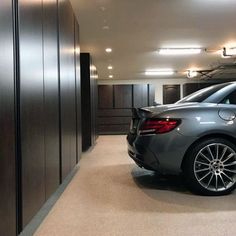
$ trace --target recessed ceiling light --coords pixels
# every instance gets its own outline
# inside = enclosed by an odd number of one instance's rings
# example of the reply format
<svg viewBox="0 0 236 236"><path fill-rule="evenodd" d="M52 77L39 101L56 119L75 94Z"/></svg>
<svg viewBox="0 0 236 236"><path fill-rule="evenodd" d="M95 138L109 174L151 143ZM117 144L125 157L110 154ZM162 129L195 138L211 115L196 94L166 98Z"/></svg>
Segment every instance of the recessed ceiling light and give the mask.
<svg viewBox="0 0 236 236"><path fill-rule="evenodd" d="M114 68L112 66L108 66L108 69L111 70Z"/></svg>
<svg viewBox="0 0 236 236"><path fill-rule="evenodd" d="M113 78L113 75L109 75L109 78Z"/></svg>
<svg viewBox="0 0 236 236"><path fill-rule="evenodd" d="M101 28L104 30L109 30L111 28L109 26L105 25Z"/></svg>
<svg viewBox="0 0 236 236"><path fill-rule="evenodd" d="M164 75L162 76L173 75L175 73L174 70L170 69L157 69L155 70L147 70L145 71L145 75L151 76L160 75L158 76Z"/></svg>
<svg viewBox="0 0 236 236"><path fill-rule="evenodd" d="M112 51L112 49L111 48L107 48L104 50L108 53L111 53Z"/></svg>
<svg viewBox="0 0 236 236"><path fill-rule="evenodd" d="M202 52L202 49L200 48L162 48L158 50L158 53L161 55L183 55L198 54Z"/></svg>

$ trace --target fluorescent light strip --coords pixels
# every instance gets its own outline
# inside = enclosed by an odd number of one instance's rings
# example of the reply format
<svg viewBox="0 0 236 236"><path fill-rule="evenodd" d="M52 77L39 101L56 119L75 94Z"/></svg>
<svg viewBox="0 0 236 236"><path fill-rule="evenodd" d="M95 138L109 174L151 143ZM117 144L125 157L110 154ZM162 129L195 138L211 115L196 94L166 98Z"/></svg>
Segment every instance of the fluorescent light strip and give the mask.
<svg viewBox="0 0 236 236"><path fill-rule="evenodd" d="M236 47L232 47L230 48L224 47L226 48L223 48L222 52L222 56L225 57L235 56L236 54Z"/></svg>
<svg viewBox="0 0 236 236"><path fill-rule="evenodd" d="M150 76L162 76L173 75L175 72L172 70L147 70L146 72L145 70L145 75Z"/></svg>
<svg viewBox="0 0 236 236"><path fill-rule="evenodd" d="M201 53L202 49L200 48L161 48L163 49L159 49L158 51L160 55L184 55L197 54Z"/></svg>

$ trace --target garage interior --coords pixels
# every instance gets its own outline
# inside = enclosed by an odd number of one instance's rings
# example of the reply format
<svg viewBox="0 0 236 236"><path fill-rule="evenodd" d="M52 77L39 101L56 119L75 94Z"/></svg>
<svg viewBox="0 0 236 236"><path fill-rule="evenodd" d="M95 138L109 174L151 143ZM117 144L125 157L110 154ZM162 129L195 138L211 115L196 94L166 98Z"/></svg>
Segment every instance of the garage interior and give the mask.
<svg viewBox="0 0 236 236"><path fill-rule="evenodd" d="M232 0L186 0L172 1L150 0L145 2L140 0L118 1L110 0L1 0L0 5L0 121L1 134L0 141L0 234L5 236L26 235L64 235L191 235L234 235L235 192L227 196L215 197L198 196L190 192L183 183L181 176L164 176L138 167L127 154L126 135L129 131L133 108L173 103L194 92L211 85L236 80L236 35L234 23L236 19L236 2ZM178 55L180 48L184 51L182 55Z"/></svg>

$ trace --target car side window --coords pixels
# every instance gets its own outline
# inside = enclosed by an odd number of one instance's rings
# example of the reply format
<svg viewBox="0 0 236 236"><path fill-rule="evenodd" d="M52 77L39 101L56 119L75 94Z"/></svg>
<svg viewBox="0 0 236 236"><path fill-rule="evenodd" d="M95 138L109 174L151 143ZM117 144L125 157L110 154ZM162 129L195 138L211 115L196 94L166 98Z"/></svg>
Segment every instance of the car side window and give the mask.
<svg viewBox="0 0 236 236"><path fill-rule="evenodd" d="M221 103L226 104L231 104L236 105L236 91L234 91L231 93L226 97L222 100L223 101L219 103L223 104Z"/></svg>

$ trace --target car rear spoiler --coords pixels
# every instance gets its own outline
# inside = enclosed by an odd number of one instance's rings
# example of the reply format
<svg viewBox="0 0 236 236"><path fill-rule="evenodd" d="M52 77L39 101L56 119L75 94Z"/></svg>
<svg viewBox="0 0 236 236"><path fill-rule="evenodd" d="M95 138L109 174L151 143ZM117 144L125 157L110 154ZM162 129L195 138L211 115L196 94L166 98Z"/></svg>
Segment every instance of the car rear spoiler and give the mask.
<svg viewBox="0 0 236 236"><path fill-rule="evenodd" d="M152 112L150 110L143 108L132 108L132 118L135 119L148 118L152 116Z"/></svg>

